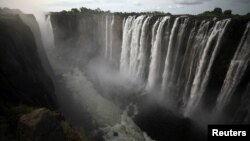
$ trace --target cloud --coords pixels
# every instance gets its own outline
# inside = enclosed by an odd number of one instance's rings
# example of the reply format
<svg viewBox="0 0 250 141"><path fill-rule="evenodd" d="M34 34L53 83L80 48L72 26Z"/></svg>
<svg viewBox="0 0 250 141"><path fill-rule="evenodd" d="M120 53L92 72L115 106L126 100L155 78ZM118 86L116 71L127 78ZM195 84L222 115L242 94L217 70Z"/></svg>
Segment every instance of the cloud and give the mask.
<svg viewBox="0 0 250 141"><path fill-rule="evenodd" d="M206 1L211 1L209 0L175 0L175 2L179 4L188 5L201 4Z"/></svg>
<svg viewBox="0 0 250 141"><path fill-rule="evenodd" d="M200 13L204 11L213 9L215 6L224 9L232 9L235 13L244 14L249 13L250 0L0 0L0 7L18 8L26 13L33 13L37 11L54 11L69 10L73 8L85 7L93 9L100 8L103 10L109 10L115 12L128 12L151 11L155 11L155 10L168 12L180 14L178 13L188 13L195 14Z"/></svg>
<svg viewBox="0 0 250 141"><path fill-rule="evenodd" d="M243 3L250 3L250 0L233 0L234 2Z"/></svg>
<svg viewBox="0 0 250 141"><path fill-rule="evenodd" d="M177 5L168 5L168 9L173 9L184 8L184 6L179 4L175 4Z"/></svg>
<svg viewBox="0 0 250 141"><path fill-rule="evenodd" d="M127 2L132 4L136 6L140 6L144 4L143 3L142 0L127 0Z"/></svg>

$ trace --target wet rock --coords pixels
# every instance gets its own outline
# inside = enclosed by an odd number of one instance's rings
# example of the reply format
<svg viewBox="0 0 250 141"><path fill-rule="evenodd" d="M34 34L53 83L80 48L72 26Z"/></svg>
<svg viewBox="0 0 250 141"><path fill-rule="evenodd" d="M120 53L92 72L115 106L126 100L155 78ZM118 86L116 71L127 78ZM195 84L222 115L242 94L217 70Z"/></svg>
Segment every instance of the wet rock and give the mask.
<svg viewBox="0 0 250 141"><path fill-rule="evenodd" d="M38 107L45 107L55 109L56 105L55 99L54 86L52 80L46 72L46 70L42 63L43 58L39 57L38 48L34 35L30 27L25 24L21 19L19 15L0 15L0 79L0 98L3 103L7 103L13 105L23 104Z"/></svg>
<svg viewBox="0 0 250 141"><path fill-rule="evenodd" d="M113 135L113 136L117 137L115 136L118 136L118 133L116 132L114 132Z"/></svg>
<svg viewBox="0 0 250 141"><path fill-rule="evenodd" d="M44 108L40 108L42 109L38 109L28 114L23 115L20 119L19 122L19 137L20 141L66 141L66 137L64 133L63 129L58 121L54 116L52 112Z"/></svg>

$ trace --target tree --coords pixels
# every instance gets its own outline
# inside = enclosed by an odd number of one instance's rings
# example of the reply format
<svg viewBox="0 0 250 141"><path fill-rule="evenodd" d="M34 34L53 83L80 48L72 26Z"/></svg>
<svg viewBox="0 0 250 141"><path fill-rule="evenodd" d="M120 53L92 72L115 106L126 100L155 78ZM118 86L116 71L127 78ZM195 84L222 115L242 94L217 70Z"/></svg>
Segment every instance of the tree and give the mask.
<svg viewBox="0 0 250 141"><path fill-rule="evenodd" d="M98 13L102 12L103 11L99 8L98 8L94 10Z"/></svg>
<svg viewBox="0 0 250 141"><path fill-rule="evenodd" d="M228 15L226 16L232 15L232 11L230 10L225 10L224 13L224 15Z"/></svg>
<svg viewBox="0 0 250 141"><path fill-rule="evenodd" d="M84 13L90 10L84 7L81 7L80 10L83 14Z"/></svg>
<svg viewBox="0 0 250 141"><path fill-rule="evenodd" d="M213 11L214 14L222 14L222 9L220 8L215 8Z"/></svg>
<svg viewBox="0 0 250 141"><path fill-rule="evenodd" d="M66 14L68 12L66 10L62 10L61 12L62 14Z"/></svg>
<svg viewBox="0 0 250 141"><path fill-rule="evenodd" d="M72 7L71 12L75 13L79 13L80 12L77 8L73 8Z"/></svg>
<svg viewBox="0 0 250 141"><path fill-rule="evenodd" d="M250 13L248 13L244 16L250 17Z"/></svg>

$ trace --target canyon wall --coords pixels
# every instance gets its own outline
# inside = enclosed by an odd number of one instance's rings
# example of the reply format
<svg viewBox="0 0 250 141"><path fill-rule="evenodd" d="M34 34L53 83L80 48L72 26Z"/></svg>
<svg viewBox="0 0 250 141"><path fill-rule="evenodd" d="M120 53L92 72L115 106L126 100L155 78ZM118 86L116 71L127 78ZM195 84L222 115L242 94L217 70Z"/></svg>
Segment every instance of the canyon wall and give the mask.
<svg viewBox="0 0 250 141"><path fill-rule="evenodd" d="M226 115L226 117L232 117L238 111L243 110L244 116L248 115L248 109L244 110L240 108L245 98L249 96L247 87L250 82L249 75L249 55L250 51L249 46L249 19L244 17L213 18L209 17L193 16L155 16L137 15L131 16L120 14L84 14L54 13L50 15L55 38L56 46L77 48L82 51L79 55L87 54L88 58L95 56L102 56L114 66L118 70L127 74L143 83L145 90L165 102L170 103L188 117L196 118L200 116L200 112L215 115ZM82 61L89 59L79 59ZM229 119L230 122L235 119Z"/></svg>

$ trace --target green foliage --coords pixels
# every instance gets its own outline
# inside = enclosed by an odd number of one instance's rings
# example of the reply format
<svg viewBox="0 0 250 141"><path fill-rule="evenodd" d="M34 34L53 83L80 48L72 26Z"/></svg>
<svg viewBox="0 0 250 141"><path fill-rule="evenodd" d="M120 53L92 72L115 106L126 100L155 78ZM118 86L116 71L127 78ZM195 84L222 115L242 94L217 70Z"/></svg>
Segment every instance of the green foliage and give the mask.
<svg viewBox="0 0 250 141"><path fill-rule="evenodd" d="M250 13L248 13L244 16L250 18Z"/></svg>
<svg viewBox="0 0 250 141"><path fill-rule="evenodd" d="M65 10L63 10L59 13L66 14L68 12Z"/></svg>
<svg viewBox="0 0 250 141"><path fill-rule="evenodd" d="M220 8L215 8L213 11L213 13L218 15L222 14L222 9Z"/></svg>
<svg viewBox="0 0 250 141"><path fill-rule="evenodd" d="M82 13L87 13L89 10L90 12L90 10L84 7L81 7L80 10Z"/></svg>
<svg viewBox="0 0 250 141"><path fill-rule="evenodd" d="M79 13L80 12L77 8L73 8L72 7L71 12L75 13Z"/></svg>
<svg viewBox="0 0 250 141"><path fill-rule="evenodd" d="M171 15L171 13L167 13L159 11L155 11L151 12L146 12L141 14L143 14L151 16L164 16Z"/></svg>
<svg viewBox="0 0 250 141"><path fill-rule="evenodd" d="M79 9L76 8L72 8L70 11L66 11L64 10L60 12L54 12L54 14L58 14L56 13L63 14L108 14L112 12L108 10L109 11L104 11L99 8L93 9L95 10L84 7L80 7ZM125 14L136 15L140 14L152 16L164 16L171 15L171 13L167 13L159 11L154 11L152 12L133 12L129 13L125 12L115 12L115 14Z"/></svg>
<svg viewBox="0 0 250 141"><path fill-rule="evenodd" d="M54 14L58 13L63 14L95 14L106 13L110 13L110 11L104 11L99 8L98 8L94 10L84 7L80 7L82 8L77 9L79 8L73 8L69 11L64 10L60 12L53 12Z"/></svg>
<svg viewBox="0 0 250 141"><path fill-rule="evenodd" d="M228 16L231 15L232 15L232 11L230 10L225 10L223 14Z"/></svg>
<svg viewBox="0 0 250 141"><path fill-rule="evenodd" d="M206 11L200 14L199 15L199 16L212 17L222 17L220 16L225 17L238 16L240 15L234 15L232 14L232 10L225 10L223 13L221 8L216 8L212 11Z"/></svg>

